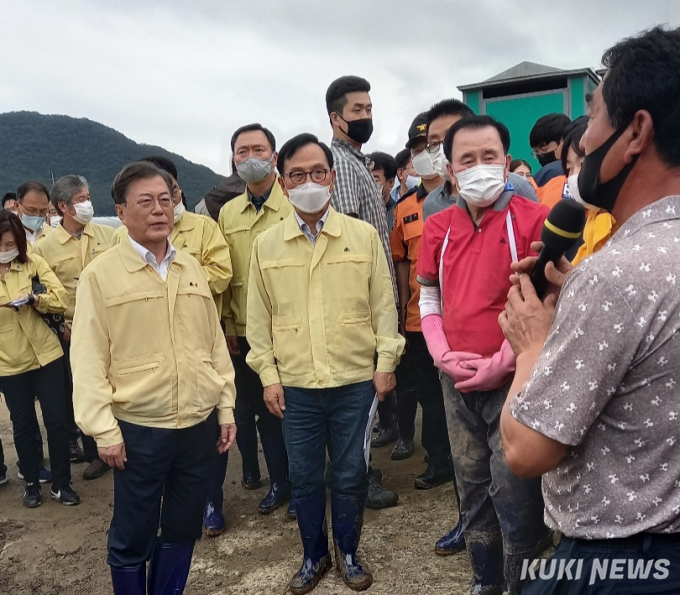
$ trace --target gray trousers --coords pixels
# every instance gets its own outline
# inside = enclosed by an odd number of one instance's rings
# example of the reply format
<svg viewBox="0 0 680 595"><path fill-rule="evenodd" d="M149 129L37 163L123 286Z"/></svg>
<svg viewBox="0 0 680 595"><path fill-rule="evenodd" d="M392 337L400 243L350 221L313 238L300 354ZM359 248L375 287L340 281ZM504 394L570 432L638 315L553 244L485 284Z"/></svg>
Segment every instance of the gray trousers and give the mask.
<svg viewBox="0 0 680 595"><path fill-rule="evenodd" d="M518 478L507 465L503 449L500 428L500 415L508 393L508 387L492 391L463 393L454 388L454 381L445 374L440 374L442 385L453 461L460 499L460 511L468 554L476 581L486 586L505 584L508 592L512 595L521 591L520 577L523 559L531 555L539 543L547 537L548 531L543 521L544 504L542 496L540 478L526 480Z"/></svg>

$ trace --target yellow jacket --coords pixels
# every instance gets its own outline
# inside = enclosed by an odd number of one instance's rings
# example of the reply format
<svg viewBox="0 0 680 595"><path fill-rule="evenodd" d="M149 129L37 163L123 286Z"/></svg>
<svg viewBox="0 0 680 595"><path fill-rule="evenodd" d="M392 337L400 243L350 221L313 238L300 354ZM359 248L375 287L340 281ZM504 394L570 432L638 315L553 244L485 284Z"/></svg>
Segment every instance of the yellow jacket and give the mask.
<svg viewBox="0 0 680 595"><path fill-rule="evenodd" d="M235 394L233 369L210 290L197 260L184 253L177 252L165 281L142 259L126 238L93 262L83 273L77 289L77 305L73 325L71 354L74 388L73 398L76 421L85 433L94 437L101 448L123 442L117 419L149 427L170 428L189 427L204 421L217 406L219 424L232 423Z"/></svg>
<svg viewBox="0 0 680 595"><path fill-rule="evenodd" d="M250 271L251 287L248 296L247 337L251 350L245 360L258 373L264 386L281 382L285 386L305 388L330 388L373 379L375 355L379 372L393 372L404 349L405 340L398 332L398 321L390 272L378 233L369 223L337 213L332 207L314 246L303 233L294 215L290 215L283 223L266 232L255 240Z"/></svg>
<svg viewBox="0 0 680 595"><path fill-rule="evenodd" d="M17 314L12 308L0 308L0 377L19 374L47 365L62 356L63 352L57 337L39 314L52 313L56 314L64 312L68 304L68 297L66 291L43 258L35 254L29 254L27 263L20 263L15 259L3 280L0 276L0 306L23 295L32 294L32 279L37 273L41 283L47 287L47 294L41 294L38 306L22 306Z"/></svg>
<svg viewBox="0 0 680 595"><path fill-rule="evenodd" d="M618 229L615 219L608 212L601 210L596 211L588 210L583 235L584 240L572 262L575 265L579 264L582 260L600 250Z"/></svg>
<svg viewBox="0 0 680 595"><path fill-rule="evenodd" d="M173 227L170 237L170 241L176 250L190 254L200 263L219 312L221 311L221 296L227 289L232 276L232 267L229 249L217 225L213 220L206 217L185 211L182 217ZM118 243L122 237L127 236L127 229L124 225L114 231L114 242Z"/></svg>
<svg viewBox="0 0 680 595"><path fill-rule="evenodd" d="M249 198L247 192L225 204L219 212L219 226L230 248L233 268L233 277L223 300L222 317L226 323L226 335L246 336L246 315L250 262L254 240L259 234L275 225L292 213L293 209L283 192L280 182L276 180L269 197L258 213Z"/></svg>
<svg viewBox="0 0 680 595"><path fill-rule="evenodd" d="M37 245L54 231L52 227L46 223L45 223L39 231L34 243L27 239L27 250L30 254L34 250L36 245Z"/></svg>
<svg viewBox="0 0 680 595"><path fill-rule="evenodd" d="M60 225L43 239L36 243L33 251L45 259L68 293L69 305L64 314L67 324L71 325L75 308L76 286L83 270L87 265L111 246L114 229L107 226L92 223L85 225L80 239L73 236Z"/></svg>

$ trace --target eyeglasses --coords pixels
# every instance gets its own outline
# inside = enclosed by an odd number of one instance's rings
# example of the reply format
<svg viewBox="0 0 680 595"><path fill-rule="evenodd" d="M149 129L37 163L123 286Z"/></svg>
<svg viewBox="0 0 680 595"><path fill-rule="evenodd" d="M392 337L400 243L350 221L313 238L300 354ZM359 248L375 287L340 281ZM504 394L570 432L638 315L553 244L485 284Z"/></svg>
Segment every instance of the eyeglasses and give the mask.
<svg viewBox="0 0 680 595"><path fill-rule="evenodd" d="M173 195L181 195L182 193L182 189L178 185L174 185L173 188Z"/></svg>
<svg viewBox="0 0 680 595"><path fill-rule="evenodd" d="M308 176L311 178L312 182L316 183L320 183L326 180L330 170L324 169L317 169L309 172L298 171L286 174L286 176L292 183L297 184L301 184L305 182Z"/></svg>
<svg viewBox="0 0 680 595"><path fill-rule="evenodd" d="M49 208L41 209L30 208L26 208L22 203L18 203L20 209L25 215L30 216L46 217L49 212Z"/></svg>
<svg viewBox="0 0 680 595"><path fill-rule="evenodd" d="M428 143L426 146L427 151L431 154L433 154L437 153L442 145L442 141L436 141L434 142Z"/></svg>
<svg viewBox="0 0 680 595"><path fill-rule="evenodd" d="M164 209L172 207L172 198L164 196L159 198L147 198L136 201L132 204L136 204L141 210L147 211L151 210L156 202ZM125 205L129 204L126 201Z"/></svg>

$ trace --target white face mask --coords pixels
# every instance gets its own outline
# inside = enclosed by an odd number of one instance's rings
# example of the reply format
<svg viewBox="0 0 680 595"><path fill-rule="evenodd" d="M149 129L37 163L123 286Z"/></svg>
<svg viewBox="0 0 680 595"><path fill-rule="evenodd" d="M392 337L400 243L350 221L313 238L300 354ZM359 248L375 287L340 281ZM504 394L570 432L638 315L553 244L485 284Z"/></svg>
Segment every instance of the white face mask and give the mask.
<svg viewBox="0 0 680 595"><path fill-rule="evenodd" d="M420 186L421 178L408 174L406 179L405 184L408 190L409 191ZM395 181L395 185L390 194L391 198L396 202L398 202L402 195L401 192L401 183L398 177Z"/></svg>
<svg viewBox="0 0 680 595"><path fill-rule="evenodd" d="M173 208L174 214L174 224L178 223L181 219L185 211L185 207L181 201Z"/></svg>
<svg viewBox="0 0 680 595"><path fill-rule="evenodd" d="M505 177L505 165L493 164L489 165L483 164L462 171L455 174L460 195L469 205L482 208L492 205L500 196L504 189L506 184Z"/></svg>
<svg viewBox="0 0 680 595"><path fill-rule="evenodd" d="M52 216L49 221L50 226L54 228L57 228L62 220L62 216Z"/></svg>
<svg viewBox="0 0 680 595"><path fill-rule="evenodd" d="M92 202L89 200L84 202L71 205L74 207L75 213L73 217L74 220L82 225L88 224L92 219L94 215L94 208Z"/></svg>
<svg viewBox="0 0 680 595"><path fill-rule="evenodd" d="M11 262L18 257L19 253L18 249L16 248L9 251L0 252L0 264L6 264Z"/></svg>
<svg viewBox="0 0 680 595"><path fill-rule="evenodd" d="M437 153L431 156L431 159L433 167L439 176L445 180L449 181L450 179L447 169L447 161L444 152L443 144L441 144Z"/></svg>
<svg viewBox="0 0 680 595"><path fill-rule="evenodd" d="M568 188L572 198L577 202L581 204L588 209L594 211L598 211L599 208L590 204L585 202L582 198L579 191L578 186L578 174L572 174L567 180Z"/></svg>
<svg viewBox="0 0 680 595"><path fill-rule="evenodd" d="M288 189L289 201L293 207L302 212L308 214L314 214L320 212L323 208L330 200L330 186L323 186L313 182L309 182L295 188Z"/></svg>
<svg viewBox="0 0 680 595"><path fill-rule="evenodd" d="M430 155L427 150L424 150L412 157L412 164L414 169L418 175L424 178L430 178L438 174L435 169Z"/></svg>

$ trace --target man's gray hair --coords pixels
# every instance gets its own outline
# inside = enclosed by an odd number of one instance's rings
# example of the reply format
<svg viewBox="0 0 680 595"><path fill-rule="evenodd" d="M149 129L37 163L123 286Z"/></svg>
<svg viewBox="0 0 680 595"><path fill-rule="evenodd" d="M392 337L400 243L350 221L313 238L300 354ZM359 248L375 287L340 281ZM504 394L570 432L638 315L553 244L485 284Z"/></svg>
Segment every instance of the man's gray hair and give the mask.
<svg viewBox="0 0 680 595"><path fill-rule="evenodd" d="M69 204L75 194L76 194L84 189L89 189L89 185L85 177L78 175L67 175L58 179L54 184L51 191L51 199L54 206L59 211L58 203L62 202Z"/></svg>

